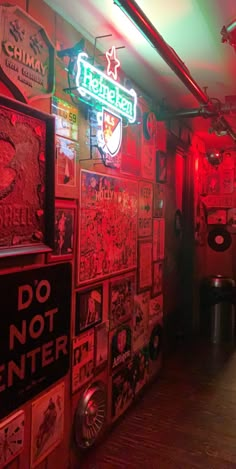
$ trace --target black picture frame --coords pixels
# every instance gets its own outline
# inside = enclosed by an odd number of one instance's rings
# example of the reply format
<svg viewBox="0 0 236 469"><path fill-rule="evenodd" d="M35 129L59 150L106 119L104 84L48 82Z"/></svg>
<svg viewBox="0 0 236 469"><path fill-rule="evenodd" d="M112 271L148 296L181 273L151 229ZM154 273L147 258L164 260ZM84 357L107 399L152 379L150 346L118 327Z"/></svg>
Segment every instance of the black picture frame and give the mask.
<svg viewBox="0 0 236 469"><path fill-rule="evenodd" d="M54 197L55 193L54 180L54 153L55 149L54 134L55 124L53 116L7 97L0 95L0 139L6 148L4 169L12 172L11 183L1 191L0 202L0 210L2 214L8 209L12 217L12 225L9 221L8 230L1 230L0 249L0 258L19 255L44 253L52 251L54 244ZM30 138L25 137L30 133L33 135L36 149L30 147ZM7 146L12 148L12 156L10 162ZM20 223L19 216L25 216L27 221ZM32 201L31 194L34 189L35 201ZM28 161L26 152L30 151ZM35 179L35 186L31 181ZM31 222L32 228L28 226ZM33 163L31 158L33 154ZM30 193L29 186L32 189Z"/></svg>
<svg viewBox="0 0 236 469"><path fill-rule="evenodd" d="M82 332L87 330L102 322L103 314L103 285L99 284L86 289L86 290L75 291L75 335L78 336ZM89 311L89 307L94 310ZM90 305L88 304L90 300ZM94 314L94 320L93 318Z"/></svg>

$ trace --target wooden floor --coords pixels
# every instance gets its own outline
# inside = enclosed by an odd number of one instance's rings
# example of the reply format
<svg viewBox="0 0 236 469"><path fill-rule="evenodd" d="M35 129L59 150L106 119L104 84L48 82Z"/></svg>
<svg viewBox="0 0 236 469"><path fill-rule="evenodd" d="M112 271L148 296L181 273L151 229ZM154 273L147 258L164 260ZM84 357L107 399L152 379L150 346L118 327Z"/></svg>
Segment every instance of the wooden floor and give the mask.
<svg viewBox="0 0 236 469"><path fill-rule="evenodd" d="M192 344L180 343L176 350L165 361L162 372L158 380L147 390L145 394L126 414L122 421L117 423L112 431L95 451L89 454L79 469L220 469L236 468L236 350L229 347L215 346L203 343L199 346L199 342Z"/></svg>

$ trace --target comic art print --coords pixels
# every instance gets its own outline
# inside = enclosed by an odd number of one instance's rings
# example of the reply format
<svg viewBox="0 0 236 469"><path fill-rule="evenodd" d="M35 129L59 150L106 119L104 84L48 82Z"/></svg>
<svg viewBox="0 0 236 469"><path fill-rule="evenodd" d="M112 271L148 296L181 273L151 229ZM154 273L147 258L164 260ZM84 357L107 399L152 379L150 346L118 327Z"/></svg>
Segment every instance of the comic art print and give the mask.
<svg viewBox="0 0 236 469"><path fill-rule="evenodd" d="M137 254L136 250L137 242L137 207L138 187L136 182L82 170L81 173L81 206L80 229L80 238L78 272L78 283L86 282L95 279L99 279L112 274L125 271L136 267L137 261Z"/></svg>
<svg viewBox="0 0 236 469"><path fill-rule="evenodd" d="M135 275L131 274L124 277L116 278L110 282L110 306L109 315L110 329L112 329L129 319L132 315L133 311L133 299L135 287Z"/></svg>

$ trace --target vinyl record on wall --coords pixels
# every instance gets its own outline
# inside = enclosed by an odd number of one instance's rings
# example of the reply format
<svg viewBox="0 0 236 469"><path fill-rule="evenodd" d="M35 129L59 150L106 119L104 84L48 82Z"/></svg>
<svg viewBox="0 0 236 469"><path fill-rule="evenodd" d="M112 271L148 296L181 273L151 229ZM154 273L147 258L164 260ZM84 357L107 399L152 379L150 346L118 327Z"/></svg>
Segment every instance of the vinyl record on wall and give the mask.
<svg viewBox="0 0 236 469"><path fill-rule="evenodd" d="M163 329L161 325L159 324L153 328L153 329L151 333L149 344L149 355L151 360L153 361L157 360L158 357L162 346L162 341Z"/></svg>
<svg viewBox="0 0 236 469"><path fill-rule="evenodd" d="M231 234L224 228L220 225L219 225L210 230L208 234L208 244L210 248L218 252L222 252L225 251L231 246L232 240Z"/></svg>
<svg viewBox="0 0 236 469"><path fill-rule="evenodd" d="M81 449L86 449L91 447L99 437L106 424L107 398L105 387L101 381L97 381L89 386L84 392L79 400L74 419L74 436L77 447Z"/></svg>

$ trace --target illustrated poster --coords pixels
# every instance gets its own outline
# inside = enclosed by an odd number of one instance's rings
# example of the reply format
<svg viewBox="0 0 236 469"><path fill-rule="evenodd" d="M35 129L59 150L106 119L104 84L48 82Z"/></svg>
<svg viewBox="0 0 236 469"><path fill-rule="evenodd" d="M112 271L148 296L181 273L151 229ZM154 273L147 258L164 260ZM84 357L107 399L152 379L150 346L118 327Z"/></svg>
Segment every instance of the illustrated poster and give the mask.
<svg viewBox="0 0 236 469"><path fill-rule="evenodd" d="M143 143L142 154L142 165L141 169L142 177L149 180L153 181L155 180L156 168L156 147L147 143Z"/></svg>
<svg viewBox="0 0 236 469"><path fill-rule="evenodd" d="M146 335L147 335L148 318L149 314L150 291L147 291L134 296L134 301L133 324L133 350L136 351L140 349L144 346L147 339Z"/></svg>
<svg viewBox="0 0 236 469"><path fill-rule="evenodd" d="M94 369L94 329L82 334L78 337L73 339L73 353L72 376L72 391L73 393L78 389L84 384L90 380L93 375Z"/></svg>
<svg viewBox="0 0 236 469"><path fill-rule="evenodd" d="M34 468L60 443L63 437L64 429L64 382L55 387L32 404L31 451L31 467Z"/></svg>
<svg viewBox="0 0 236 469"><path fill-rule="evenodd" d="M112 329L129 319L132 315L133 311L133 298L135 286L135 276L132 274L121 278L115 279L110 282L110 306L109 315L110 325L110 329Z"/></svg>
<svg viewBox="0 0 236 469"><path fill-rule="evenodd" d="M78 270L78 284L90 280L99 279L105 276L128 270L136 267L137 261L136 247L137 243L137 206L138 188L136 182L82 170L81 173L81 205L80 238Z"/></svg>
<svg viewBox="0 0 236 469"><path fill-rule="evenodd" d="M139 199L138 222L138 237L152 236L152 213L153 207L153 185L148 182L141 181L139 184Z"/></svg>
<svg viewBox="0 0 236 469"><path fill-rule="evenodd" d="M149 326L152 326L153 324L158 322L161 323L163 319L163 295L161 294L159 295L154 297L150 299L149 308Z"/></svg>

